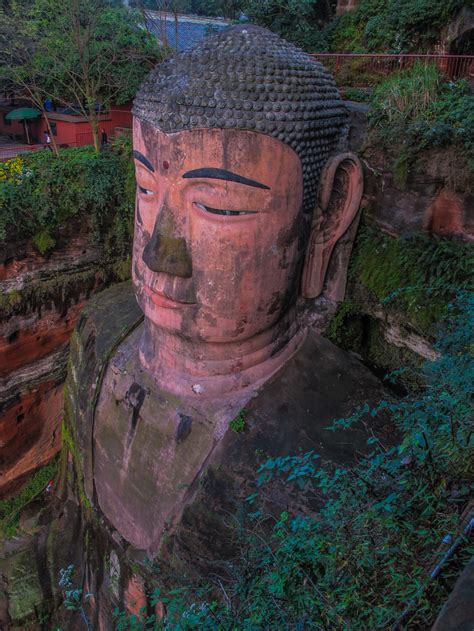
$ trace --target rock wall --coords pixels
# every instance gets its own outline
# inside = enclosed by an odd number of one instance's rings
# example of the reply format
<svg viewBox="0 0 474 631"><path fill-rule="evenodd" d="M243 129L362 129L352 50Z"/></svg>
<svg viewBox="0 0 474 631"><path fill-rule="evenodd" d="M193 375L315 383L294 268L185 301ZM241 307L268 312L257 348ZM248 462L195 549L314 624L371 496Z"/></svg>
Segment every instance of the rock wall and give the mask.
<svg viewBox="0 0 474 631"><path fill-rule="evenodd" d="M392 292L403 288L407 278L402 272L402 259L411 261L410 265L419 267L416 284L433 275L427 267L437 268L439 281L447 268L454 270L450 278L458 280L456 269L464 276L469 266L468 257L472 256L472 241L474 234L474 201L471 171L464 153L454 146L421 150L414 154L405 149L402 141L399 148L384 147L368 129L369 105L348 101L351 117L349 140L351 150L359 155L364 169L364 190L362 220L353 252L345 301L341 304L326 333L338 345L357 353L382 376L399 368L413 366L436 355L432 345L436 323L446 310L442 307L452 298L426 294L409 288L405 298L391 299ZM381 268L388 281L386 290L374 279ZM450 237L443 242L432 237ZM443 251L451 254L443 256Z"/></svg>
<svg viewBox="0 0 474 631"><path fill-rule="evenodd" d="M446 147L421 150L414 156L403 149L394 156L372 139L368 131L368 116L370 105L348 101L348 105L351 117L350 148L362 158L365 179L363 204L366 219L391 236L405 236L421 232L443 236L454 236L470 240L474 238L474 193L472 170L468 167L465 155L457 147Z"/></svg>
<svg viewBox="0 0 474 631"><path fill-rule="evenodd" d="M80 311L91 295L111 284L128 276L128 262L124 260L105 260L102 248L90 244L88 229L83 229L63 236L62 245L47 257L40 256L29 242L9 243L0 253L0 497L10 494L20 487L28 476L51 459L60 448L60 425L63 407L63 383L65 378L69 339Z"/></svg>

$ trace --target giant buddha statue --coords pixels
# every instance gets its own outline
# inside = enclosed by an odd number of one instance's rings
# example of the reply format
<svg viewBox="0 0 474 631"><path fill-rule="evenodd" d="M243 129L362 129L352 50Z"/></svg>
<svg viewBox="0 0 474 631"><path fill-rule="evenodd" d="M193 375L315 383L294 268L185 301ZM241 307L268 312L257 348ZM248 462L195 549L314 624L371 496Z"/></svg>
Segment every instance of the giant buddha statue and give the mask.
<svg viewBox="0 0 474 631"><path fill-rule="evenodd" d="M265 453L304 448L324 449L335 459L355 448L348 439L342 445L324 428L332 418L349 412L354 402L378 395L378 384L355 360L317 336L305 318L322 292L329 299L339 299L347 261L337 250L356 222L362 191L362 174L357 158L345 150L348 116L331 76L319 62L265 29L249 25L231 27L157 65L134 99L133 147L137 184L132 273L133 283L115 286L92 301L82 315L73 340L67 391L67 421L75 437L85 496L119 540L153 557L168 537L179 529L184 515L195 499L201 477L212 467L233 468L236 480L243 480L242 454L256 451L257 442ZM238 437L229 424L246 406L248 430ZM332 265L332 277L328 287L327 270Z"/></svg>

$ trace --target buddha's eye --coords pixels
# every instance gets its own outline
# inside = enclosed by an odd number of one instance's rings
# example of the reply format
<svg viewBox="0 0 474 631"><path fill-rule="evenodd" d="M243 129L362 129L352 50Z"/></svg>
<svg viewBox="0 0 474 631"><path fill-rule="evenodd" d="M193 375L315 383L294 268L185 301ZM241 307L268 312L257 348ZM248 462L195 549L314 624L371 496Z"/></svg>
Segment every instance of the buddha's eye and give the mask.
<svg viewBox="0 0 474 631"><path fill-rule="evenodd" d="M209 213L218 215L227 216L236 216L243 215L256 214L256 211L238 211L234 210L218 209L210 207L200 203L196 203L197 207Z"/></svg>
<svg viewBox="0 0 474 631"><path fill-rule="evenodd" d="M143 187L139 185L138 186L139 192L145 195L152 195L155 193L149 189Z"/></svg>

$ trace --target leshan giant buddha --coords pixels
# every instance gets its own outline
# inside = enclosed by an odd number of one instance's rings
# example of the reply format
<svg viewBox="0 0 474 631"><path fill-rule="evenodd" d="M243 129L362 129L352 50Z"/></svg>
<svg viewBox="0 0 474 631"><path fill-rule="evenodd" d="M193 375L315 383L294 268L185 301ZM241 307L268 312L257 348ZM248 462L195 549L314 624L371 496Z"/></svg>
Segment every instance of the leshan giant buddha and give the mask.
<svg viewBox="0 0 474 631"><path fill-rule="evenodd" d="M86 496L117 532L137 549L156 554L165 534L176 526L202 472L217 458L226 459L221 447L230 421L249 400L256 401L291 362L311 362L305 380L329 370L329 360L319 355L296 314L299 296L314 298L321 293L331 255L358 212L362 190L362 178L358 158L341 150L348 117L331 76L318 62L269 31L253 26L236 26L207 38L205 42L160 64L145 81L134 102L133 141L137 183L135 230L132 267L135 301L127 284L112 289L91 303L78 326L73 346L68 385L68 415L80 447ZM314 421L319 412L305 397L305 410ZM316 398L331 396L315 387ZM275 434L286 436L284 425Z"/></svg>

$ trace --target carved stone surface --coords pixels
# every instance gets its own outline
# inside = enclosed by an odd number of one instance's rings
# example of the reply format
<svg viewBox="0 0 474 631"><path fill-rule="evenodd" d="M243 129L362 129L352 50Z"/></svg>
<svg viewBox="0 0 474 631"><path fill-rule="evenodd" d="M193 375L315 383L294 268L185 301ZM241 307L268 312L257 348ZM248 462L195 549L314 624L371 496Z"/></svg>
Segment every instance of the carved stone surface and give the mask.
<svg viewBox="0 0 474 631"><path fill-rule="evenodd" d="M345 109L330 76L320 64L267 30L241 25L207 39L204 44L164 62L147 78L134 103L134 142L137 189L132 275L137 307L128 284L108 291L88 305L76 328L69 367L67 411L86 497L120 540L154 557L169 534L178 529L184 510L193 499L197 486L229 431L229 422L295 357L310 357L312 347L300 315L298 298L320 296L330 267L327 290L332 299L342 299L346 271L362 194L362 169L355 155L340 150L346 123ZM309 423L323 403L326 393L320 392L310 415L300 417ZM335 416L341 412L334 399L330 400ZM330 264L339 241L344 245Z"/></svg>
<svg viewBox="0 0 474 631"><path fill-rule="evenodd" d="M232 27L205 39L199 46L181 53L157 66L144 83L135 98L133 112L134 116L150 123L167 133L196 128L243 129L267 134L290 146L297 154L301 161L304 184L304 209L311 214L314 209L319 175L324 164L339 142L342 128L347 125L347 114L332 77L322 64L270 31L251 25Z"/></svg>

